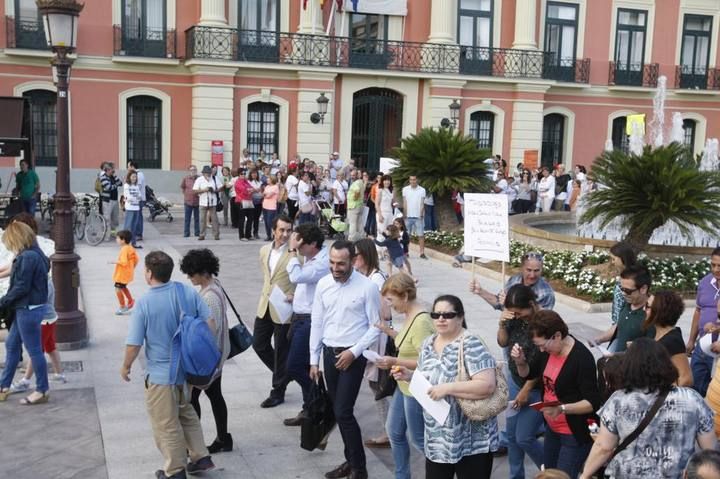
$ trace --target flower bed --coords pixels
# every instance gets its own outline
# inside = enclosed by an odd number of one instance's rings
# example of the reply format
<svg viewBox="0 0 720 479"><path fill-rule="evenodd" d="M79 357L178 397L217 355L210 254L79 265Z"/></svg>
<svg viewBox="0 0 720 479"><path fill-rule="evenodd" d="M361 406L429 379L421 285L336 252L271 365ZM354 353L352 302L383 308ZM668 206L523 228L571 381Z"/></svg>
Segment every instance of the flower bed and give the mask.
<svg viewBox="0 0 720 479"><path fill-rule="evenodd" d="M616 279L604 277L593 266L609 263L609 254L603 251L583 252L575 252L563 250L548 250L511 240L510 251L510 266L519 270L522 256L528 252L537 252L543 254L544 264L543 274L545 278L550 280L553 285L578 297L595 302L606 302L612 299ZM699 280L710 271L709 260L690 262L681 257L658 259L640 255L639 262L648 269L653 279L652 290L670 289L686 297L693 297ZM462 248L463 240L463 233L437 232L432 231L425 234L426 245L455 255Z"/></svg>

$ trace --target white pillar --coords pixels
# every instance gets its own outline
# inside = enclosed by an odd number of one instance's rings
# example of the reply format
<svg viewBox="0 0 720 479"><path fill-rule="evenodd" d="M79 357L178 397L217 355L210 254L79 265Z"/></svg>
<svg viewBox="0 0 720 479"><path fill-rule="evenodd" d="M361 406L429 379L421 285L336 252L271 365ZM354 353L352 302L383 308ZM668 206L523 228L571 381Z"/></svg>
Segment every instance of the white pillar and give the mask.
<svg viewBox="0 0 720 479"><path fill-rule="evenodd" d="M428 42L435 43L455 43L455 36L457 12L457 0L432 0L431 7L431 19L430 34Z"/></svg>
<svg viewBox="0 0 720 479"><path fill-rule="evenodd" d="M517 98L513 103L513 112L511 134L510 164L515 164L523 160L525 150L537 150L539 162L542 146L544 100L540 99L537 95L544 95L549 88L544 85L536 85L520 84L515 87Z"/></svg>
<svg viewBox="0 0 720 479"><path fill-rule="evenodd" d="M297 32L304 34L324 34L322 9L320 5L320 0L307 0L307 9L300 8L300 18Z"/></svg>
<svg viewBox="0 0 720 479"><path fill-rule="evenodd" d="M227 21L225 11L225 0L201 0L201 13L199 25L204 26L227 26Z"/></svg>
<svg viewBox="0 0 720 479"><path fill-rule="evenodd" d="M536 0L516 0L515 35L512 47L519 49L537 49L536 34L536 27L537 5Z"/></svg>
<svg viewBox="0 0 720 479"><path fill-rule="evenodd" d="M206 84L199 84L192 87L192 115L191 156L192 162L200 166L210 164L211 158L211 141L216 140L222 140L224 144L224 165L230 165L232 161L233 144L234 98L233 80L236 69L204 66L191 68L191 74L206 77L211 75L217 79L217 83L212 85Z"/></svg>

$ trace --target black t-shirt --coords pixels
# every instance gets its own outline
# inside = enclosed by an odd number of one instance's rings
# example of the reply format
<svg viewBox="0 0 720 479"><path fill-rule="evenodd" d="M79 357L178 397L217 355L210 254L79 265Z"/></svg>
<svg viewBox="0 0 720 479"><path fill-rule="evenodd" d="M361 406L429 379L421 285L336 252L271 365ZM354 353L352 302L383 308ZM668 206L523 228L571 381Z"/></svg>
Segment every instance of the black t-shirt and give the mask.
<svg viewBox="0 0 720 479"><path fill-rule="evenodd" d="M686 354L686 346L682 336L681 328L675 327L659 339L658 343L662 344L666 349L671 357L677 354Z"/></svg>

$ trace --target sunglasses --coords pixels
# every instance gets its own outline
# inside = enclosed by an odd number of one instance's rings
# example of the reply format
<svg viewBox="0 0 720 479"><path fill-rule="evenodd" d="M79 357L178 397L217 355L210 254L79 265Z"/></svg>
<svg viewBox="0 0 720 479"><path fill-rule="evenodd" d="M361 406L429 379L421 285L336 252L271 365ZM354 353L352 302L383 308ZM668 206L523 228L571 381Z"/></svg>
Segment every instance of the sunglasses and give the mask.
<svg viewBox="0 0 720 479"><path fill-rule="evenodd" d="M431 312L430 315L432 319L436 320L441 318L446 319L453 319L457 317L459 313L455 312Z"/></svg>
<svg viewBox="0 0 720 479"><path fill-rule="evenodd" d="M632 294L638 290L638 288L630 289L621 287L620 289L623 293L627 295L631 295Z"/></svg>
<svg viewBox="0 0 720 479"><path fill-rule="evenodd" d="M528 252L521 257L522 261L525 261L529 259L536 259L542 262L543 260L543 256L541 253L537 252Z"/></svg>

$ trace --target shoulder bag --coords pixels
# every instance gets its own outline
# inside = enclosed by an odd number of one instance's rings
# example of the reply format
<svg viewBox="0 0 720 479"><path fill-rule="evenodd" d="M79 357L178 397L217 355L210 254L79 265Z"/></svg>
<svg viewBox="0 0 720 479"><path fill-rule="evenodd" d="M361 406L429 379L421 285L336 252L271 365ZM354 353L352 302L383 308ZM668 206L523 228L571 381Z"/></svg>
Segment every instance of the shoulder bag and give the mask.
<svg viewBox="0 0 720 479"><path fill-rule="evenodd" d="M253 336L249 331L242 321L240 316L225 290L221 287L222 290L226 298L238 321L238 324L229 329L230 349L228 356L229 359L247 350L253 343Z"/></svg>
<svg viewBox="0 0 720 479"><path fill-rule="evenodd" d="M496 386L493 393L490 397L483 399L476 399L472 400L468 399L456 398L464 414L472 421L483 421L495 417L507 408L509 394L507 381L501 364L496 362L495 372ZM460 340L458 356L458 371L457 382L470 381L471 379L465 367L464 354L464 342L465 336L464 333Z"/></svg>
<svg viewBox="0 0 720 479"><path fill-rule="evenodd" d="M391 373L389 369L379 369L378 374L378 388L375 394L375 400L379 400L393 395L397 386L397 382ZM400 342L396 348L393 338L388 337L385 353L386 356L390 356L397 357L401 346L409 333L416 318L426 312L422 312L415 315Z"/></svg>

